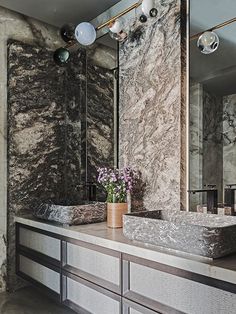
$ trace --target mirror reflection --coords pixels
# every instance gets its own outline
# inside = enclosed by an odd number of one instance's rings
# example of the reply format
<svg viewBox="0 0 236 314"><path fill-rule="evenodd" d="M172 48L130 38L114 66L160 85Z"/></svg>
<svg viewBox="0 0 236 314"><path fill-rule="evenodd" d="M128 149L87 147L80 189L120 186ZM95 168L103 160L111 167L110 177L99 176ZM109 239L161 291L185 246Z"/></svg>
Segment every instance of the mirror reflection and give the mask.
<svg viewBox="0 0 236 314"><path fill-rule="evenodd" d="M235 207L235 203L234 190L236 182L236 22L228 21L235 18L236 6L236 2L233 0L222 1L200 0L198 1L190 1L190 64L189 101L190 105L189 110L189 130L190 134L189 147L189 185L190 189L189 198L189 207L191 211L200 211L207 207L208 211L215 207L222 208L225 206ZM219 25L214 29L213 27ZM212 192L208 191L210 188Z"/></svg>

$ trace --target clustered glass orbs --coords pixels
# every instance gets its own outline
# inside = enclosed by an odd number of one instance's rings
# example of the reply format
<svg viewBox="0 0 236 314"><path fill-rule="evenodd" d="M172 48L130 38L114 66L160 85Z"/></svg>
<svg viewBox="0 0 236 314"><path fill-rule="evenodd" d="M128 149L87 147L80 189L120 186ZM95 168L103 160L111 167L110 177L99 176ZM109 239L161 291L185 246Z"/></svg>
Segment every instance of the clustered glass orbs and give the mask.
<svg viewBox="0 0 236 314"><path fill-rule="evenodd" d="M142 13L139 18L139 19L141 23L145 23L147 21L148 17L156 17L158 13L158 11L154 6L154 0L143 0L142 3L141 7Z"/></svg>
<svg viewBox="0 0 236 314"><path fill-rule="evenodd" d="M68 45L64 48L62 47L57 49L54 53L53 57L55 62L60 66L64 65L69 61L70 57L70 53L67 48L77 40L81 45L86 46L92 45L96 39L96 29L91 23L87 22L82 22L75 27L73 24L66 24L61 27L60 32L61 37ZM110 25L108 25L109 29L109 33L112 38L120 42L125 40L128 36L127 31L124 31L124 20L121 18L114 20ZM139 18L140 22L145 23L149 17L156 17L158 13L157 9L154 6L154 0L142 0L141 7L142 13Z"/></svg>
<svg viewBox="0 0 236 314"><path fill-rule="evenodd" d="M205 32L199 36L197 43L197 46L201 52L201 53L206 54L210 54L214 52L218 49L219 45L219 38L217 34L215 32L211 31L207 31Z"/></svg>

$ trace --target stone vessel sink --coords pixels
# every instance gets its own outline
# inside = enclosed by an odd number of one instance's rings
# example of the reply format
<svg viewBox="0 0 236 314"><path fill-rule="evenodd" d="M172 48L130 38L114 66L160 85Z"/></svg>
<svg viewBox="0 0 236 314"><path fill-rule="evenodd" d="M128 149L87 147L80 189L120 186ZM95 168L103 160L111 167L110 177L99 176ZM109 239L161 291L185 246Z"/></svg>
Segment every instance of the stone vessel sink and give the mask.
<svg viewBox="0 0 236 314"><path fill-rule="evenodd" d="M228 216L222 216L210 214L176 211L170 211L161 210L157 211L149 211L127 214L123 216L124 221L123 232L126 237L130 239L165 247L211 258L217 258L236 252L236 217Z"/></svg>
<svg viewBox="0 0 236 314"><path fill-rule="evenodd" d="M45 220L52 221L63 224L76 225L84 224L101 222L106 220L106 203L102 202L89 202L76 205L69 205L47 204L43 203L34 210L34 216L41 219Z"/></svg>

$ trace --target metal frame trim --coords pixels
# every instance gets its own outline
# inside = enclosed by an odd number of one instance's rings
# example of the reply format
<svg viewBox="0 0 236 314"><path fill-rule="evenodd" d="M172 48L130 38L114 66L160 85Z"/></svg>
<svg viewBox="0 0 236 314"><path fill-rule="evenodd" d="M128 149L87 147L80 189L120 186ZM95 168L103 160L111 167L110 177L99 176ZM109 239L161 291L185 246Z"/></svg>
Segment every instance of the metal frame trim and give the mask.
<svg viewBox="0 0 236 314"><path fill-rule="evenodd" d="M236 286L235 284L224 281L217 279L208 277L204 275L199 274L185 270L174 267L156 262L137 257L127 254L123 254L123 261L136 263L143 266L149 267L156 270L176 276L182 278L195 282L196 282L212 287L222 290L227 291L231 293L236 294ZM123 287L123 292L126 291ZM125 276L125 272L124 271L123 276ZM127 289L127 285L125 288ZM129 278L129 273L128 276Z"/></svg>

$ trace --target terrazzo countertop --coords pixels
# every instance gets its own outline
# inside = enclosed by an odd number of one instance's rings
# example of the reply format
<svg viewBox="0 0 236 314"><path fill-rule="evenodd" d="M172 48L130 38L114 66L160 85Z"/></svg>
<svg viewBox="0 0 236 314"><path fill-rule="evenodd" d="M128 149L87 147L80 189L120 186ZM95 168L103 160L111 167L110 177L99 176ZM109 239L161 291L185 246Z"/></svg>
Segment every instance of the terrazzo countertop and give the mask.
<svg viewBox="0 0 236 314"><path fill-rule="evenodd" d="M193 255L171 249L165 248L130 240L125 237L122 229L111 229L106 227L106 222L75 226L64 226L42 221L35 218L32 215L16 216L15 221L26 225L68 237L104 247L124 253L167 265L185 270L213 278L236 284L236 254L214 260L209 258Z"/></svg>

